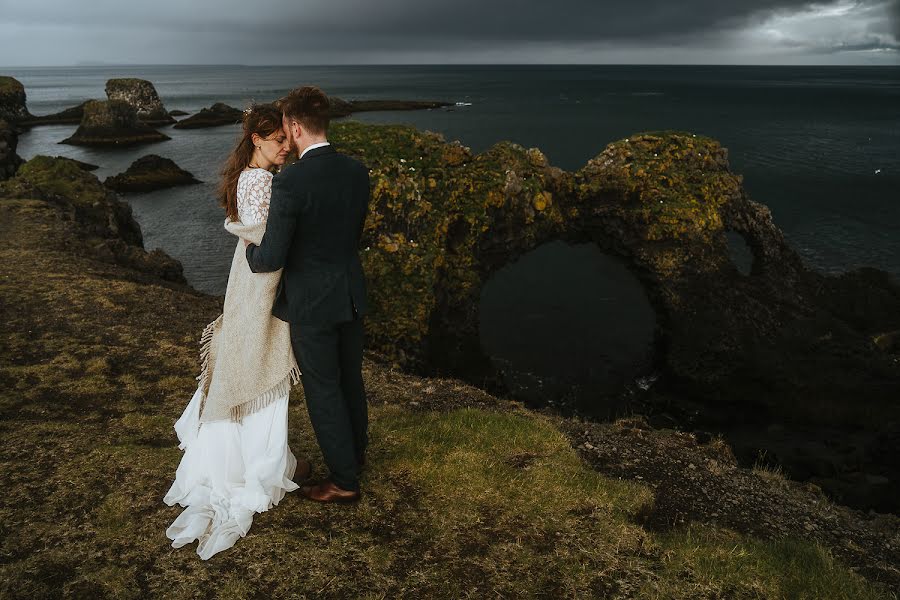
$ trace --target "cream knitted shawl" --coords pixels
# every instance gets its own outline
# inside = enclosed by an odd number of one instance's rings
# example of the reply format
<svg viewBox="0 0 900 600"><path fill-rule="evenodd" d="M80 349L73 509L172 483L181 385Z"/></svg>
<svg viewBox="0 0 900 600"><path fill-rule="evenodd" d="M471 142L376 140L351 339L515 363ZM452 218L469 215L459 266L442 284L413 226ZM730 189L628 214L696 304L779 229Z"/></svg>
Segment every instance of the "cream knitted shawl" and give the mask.
<svg viewBox="0 0 900 600"><path fill-rule="evenodd" d="M239 238L233 259L227 285L223 313L205 328L201 337L201 373L197 378L204 391L200 411L200 423L229 419L240 423L243 417L267 406L279 397L287 395L291 385L299 382L301 373L292 350L289 325L271 314L276 292L283 271L252 273L246 260L244 238L258 245L265 232L266 222L250 225L228 220L224 227Z"/></svg>

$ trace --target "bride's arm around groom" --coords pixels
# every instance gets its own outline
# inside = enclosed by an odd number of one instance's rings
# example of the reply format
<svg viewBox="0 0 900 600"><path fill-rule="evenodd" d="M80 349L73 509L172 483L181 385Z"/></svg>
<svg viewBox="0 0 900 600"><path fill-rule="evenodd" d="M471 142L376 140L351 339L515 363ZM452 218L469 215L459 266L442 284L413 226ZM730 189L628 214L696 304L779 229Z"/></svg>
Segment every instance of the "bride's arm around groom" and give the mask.
<svg viewBox="0 0 900 600"><path fill-rule="evenodd" d="M298 210L296 204L299 199L293 192L294 188L289 180L297 167L295 163L273 178L268 220L265 233L258 246L247 241L246 257L251 270L255 273L275 271L284 267L288 253L296 227Z"/></svg>

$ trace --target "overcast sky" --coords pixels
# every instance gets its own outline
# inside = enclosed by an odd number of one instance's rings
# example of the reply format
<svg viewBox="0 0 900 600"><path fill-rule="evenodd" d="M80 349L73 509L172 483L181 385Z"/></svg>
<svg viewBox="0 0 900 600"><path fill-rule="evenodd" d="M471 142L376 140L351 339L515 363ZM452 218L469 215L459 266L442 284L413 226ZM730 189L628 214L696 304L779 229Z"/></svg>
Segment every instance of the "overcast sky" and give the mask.
<svg viewBox="0 0 900 600"><path fill-rule="evenodd" d="M0 64L7 66L69 65L85 63L136 64L291 64L596 63L793 64L900 64L900 0L810 2L785 0L429 0L0 0Z"/></svg>

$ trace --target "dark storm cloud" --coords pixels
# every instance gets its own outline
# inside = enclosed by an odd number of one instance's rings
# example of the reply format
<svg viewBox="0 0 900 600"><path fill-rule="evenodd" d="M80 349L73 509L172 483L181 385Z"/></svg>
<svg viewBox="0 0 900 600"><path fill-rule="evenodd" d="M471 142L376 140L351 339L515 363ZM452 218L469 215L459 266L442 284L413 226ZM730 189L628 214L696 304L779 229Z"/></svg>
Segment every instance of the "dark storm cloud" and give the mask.
<svg viewBox="0 0 900 600"><path fill-rule="evenodd" d="M1 34L11 32L15 41L31 40L29 52L35 57L62 51L52 45L76 43L64 55L83 53L92 58L113 46L124 46L126 60L162 60L162 56L180 62L270 62L315 51L315 57L344 57L361 62L380 53L416 60L421 52L453 52L465 55L499 56L527 51L565 57L567 52L588 54L602 49L674 48L735 51L734 35L758 30L777 37L750 36L746 51L767 50L768 45L824 51L853 47L891 50L900 38L900 0L831 0L823 3L800 0L681 0L563 0L559 2L514 0L459 0L452 2L429 0L273 0L251 3L244 0L161 0L137 3L114 0L33 0L26 2L0 0ZM778 31L777 19L806 14L810 23L792 21L785 32ZM836 9L841 13L840 22L827 15Z"/></svg>
<svg viewBox="0 0 900 600"><path fill-rule="evenodd" d="M352 2L333 2L320 13L306 13L302 10L286 9L285 14L295 13L283 24L289 28L295 23L321 24L343 34L424 38L529 41L590 41L621 38L636 39L690 33L724 25L730 26L775 9L790 9L810 4L799 0L760 0L754 3L713 0L683 0L679 3L668 0L566 0L562 2L523 2L519 0L459 0L455 2L424 2L412 0L389 0L351 8Z"/></svg>
<svg viewBox="0 0 900 600"><path fill-rule="evenodd" d="M3 7L4 16L12 23L105 26L128 28L162 28L187 32L216 32L303 36L327 31L336 36L334 41L341 44L355 44L362 39L391 40L416 39L431 40L594 41L601 39L652 39L661 36L677 36L722 27L731 28L779 10L790 11L816 4L805 0L757 0L753 2L718 0L578 0L527 2L520 0L459 0L455 2L408 0L301 2L282 0L252 3L246 2L199 0L176 2L169 0L137 4L104 0L75 2L39 0Z"/></svg>

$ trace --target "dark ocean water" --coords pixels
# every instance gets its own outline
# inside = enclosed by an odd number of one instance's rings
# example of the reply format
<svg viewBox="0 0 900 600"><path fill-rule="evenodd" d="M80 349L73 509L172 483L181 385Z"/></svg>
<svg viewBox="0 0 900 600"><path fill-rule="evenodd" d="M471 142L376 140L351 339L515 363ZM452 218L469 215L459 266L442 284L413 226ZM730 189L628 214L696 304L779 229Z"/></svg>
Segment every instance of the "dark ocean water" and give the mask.
<svg viewBox="0 0 900 600"><path fill-rule="evenodd" d="M145 66L19 69L3 70L25 84L31 113L47 115L90 98L103 98L106 79L133 75L153 81L166 107L194 112L219 100L243 109L251 100L270 101L297 85L313 83L344 99L433 99L461 103L452 110L362 114L352 118L373 123L406 123L460 140L477 152L503 139L541 149L555 165L574 171L602 150L607 143L645 130L678 129L711 136L728 148L733 171L743 174L751 198L770 207L776 223L809 265L830 274L865 265L900 274L900 67L754 67L711 66L317 67ZM633 311L639 292L621 281L621 268L606 266L594 250L555 244L510 266L486 292L482 308L484 341L490 352L534 373L572 372L572 377L590 377L599 363L620 361L624 348L637 359L648 330L646 310ZM219 167L236 138L238 126L199 130L165 130L173 140L132 149L98 150L56 144L74 131L74 126L37 127L21 137L19 152L26 159L38 154L59 154L100 165L100 178L123 171L136 157L152 152L167 156L206 182L200 186L127 197L142 227L147 249L160 247L183 263L188 281L202 291L223 294L235 240L222 229L223 216L212 194Z"/></svg>

